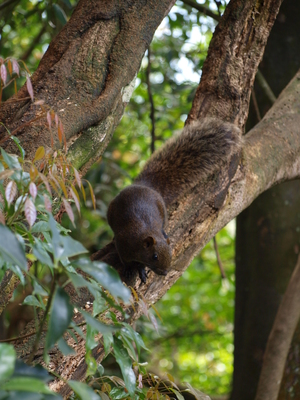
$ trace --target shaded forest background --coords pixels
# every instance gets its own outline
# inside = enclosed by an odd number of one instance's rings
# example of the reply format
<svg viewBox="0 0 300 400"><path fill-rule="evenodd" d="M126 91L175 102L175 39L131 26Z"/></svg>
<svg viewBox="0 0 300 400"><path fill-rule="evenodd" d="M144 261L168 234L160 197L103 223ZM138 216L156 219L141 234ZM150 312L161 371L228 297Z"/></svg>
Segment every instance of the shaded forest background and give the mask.
<svg viewBox="0 0 300 400"><path fill-rule="evenodd" d="M207 1L198 7L190 7L187 2L178 2L162 23L142 63L132 98L108 148L101 161L88 172L87 179L92 183L97 199L97 211L93 211L91 200L78 219L72 235L92 252L107 243L112 237L105 219L107 205L119 190L133 180L151 154L153 147L157 148L176 131L182 129L193 99L214 27L225 6L225 2ZM152 323L137 321L137 327L151 350L152 360L145 354L150 370L159 375L170 373L180 382L186 381L212 395L230 394L233 366L233 340L235 279L234 268L235 226L233 221L217 235L217 242L226 277L222 281L213 244L209 244L194 261L182 277L156 306L161 317L157 333ZM265 343L282 294L296 261L299 242L299 183L293 182L284 184L264 194L238 218L237 245L237 290L236 351L233 399L252 399L257 384ZM30 71L35 70L50 41L66 22L76 3L65 0L53 3L29 1L13 2L3 10L0 19L1 38L0 43L1 57L11 56L25 61ZM300 62L297 50L297 6L290 0L285 0L272 32L263 62L260 68L276 97L298 70ZM282 395L296 396L298 388L297 372L294 366L299 347L296 340L289 359ZM270 107L272 102L257 80L254 91L258 105L250 112L249 127L260 119ZM205 15L205 6L212 11L214 19ZM256 288L249 299L250 286ZM11 95L8 90L4 94L4 99ZM26 323L20 317L18 324ZM107 369L115 366L107 364Z"/></svg>

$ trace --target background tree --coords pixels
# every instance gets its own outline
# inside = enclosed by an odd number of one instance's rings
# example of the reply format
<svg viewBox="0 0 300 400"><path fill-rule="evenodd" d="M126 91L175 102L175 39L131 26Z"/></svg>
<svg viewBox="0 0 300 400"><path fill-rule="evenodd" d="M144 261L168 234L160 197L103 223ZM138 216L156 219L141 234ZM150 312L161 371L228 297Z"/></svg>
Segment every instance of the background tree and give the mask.
<svg viewBox="0 0 300 400"><path fill-rule="evenodd" d="M100 12L90 8L82 1L67 26L52 44L39 69L32 79L36 96L47 97L47 106L59 109L69 146L69 139L90 124L94 124L111 113L106 121L99 129L104 128L98 138L98 143L105 140L119 117L119 113L122 108L120 89L129 84L140 61L126 59L125 67L130 66L127 76L122 63L122 75L120 64L125 59L124 49L127 43L134 43L129 37L146 38L148 43L138 42L132 50L132 54L141 56L150 41L152 33L143 31L147 19L147 28L152 28L153 9L143 9L144 21L139 14L143 6L127 4L120 10L112 3L102 8ZM290 155L289 148L279 154L280 145L269 147L269 137L260 138L260 129L274 128L274 123L270 117L246 139L243 166L232 185L224 209L222 207L232 172L222 171L219 182L209 183L204 188L205 197L199 204L197 192L191 193L171 210L171 237L176 247L176 270L171 272L167 282L160 282L157 277L151 277L150 283L155 282L155 285L143 287L139 292L152 301L160 297L179 276L186 267L193 256L214 233L255 198L257 194L281 179L295 177L298 172L294 165L297 158ZM218 115L243 125L247 114L250 90L266 39L279 6L279 2L268 2L259 10L255 2L234 1L230 4L216 32L190 115L190 120L206 115ZM105 25L105 33L109 36L107 42L97 43L98 49L103 49L107 45L112 56L108 76L104 78L105 86L98 98L102 85L94 84L89 73L91 69L86 69L90 81L82 94L92 100L87 109L86 99L77 102L78 92L77 87L70 85L75 83L76 74L86 70L76 63L86 59L76 50L81 48L86 55L87 43L93 43L90 36L92 30L86 30L98 17L102 23L94 29L98 30ZM6 103L2 108L5 123L21 137L35 137L37 146L46 143L43 127L29 121L37 117L38 112L25 100L16 104ZM75 166L82 166L92 155L96 156L100 151L81 143L92 137L94 146L96 129L92 128L89 136L82 134L74 147L70 147L70 156ZM275 116L282 116L283 104L294 101L297 81L295 79L274 109ZM188 205L193 198L196 212L191 217ZM24 142L28 155L33 154L32 144ZM166 4L164 11L162 5L155 16L155 20L167 10ZM117 17L122 21L120 31L116 37L114 33L118 30ZM288 139L294 142L292 148L297 148L297 137L293 136ZM68 91L75 88L76 104ZM183 230L179 227L177 221L185 220ZM26 88L19 93L19 99L26 95ZM67 66L73 63L72 77ZM18 119L13 120L13 116L18 108ZM288 123L297 125L297 117ZM83 153L82 148L89 149L87 155ZM264 153L260 152L260 148L268 149ZM97 65L95 70L100 71L102 67ZM66 55L61 56L67 45ZM280 123L287 123L282 117ZM115 36L116 41L109 41ZM296 100L292 107L297 107ZM254 26L261 27L257 31ZM71 40L76 39L73 46ZM278 130L276 136L281 137ZM200 185L197 190L204 189ZM140 25L136 26L137 18ZM184 209L186 214L180 214ZM264 169L258 168L262 164Z"/></svg>

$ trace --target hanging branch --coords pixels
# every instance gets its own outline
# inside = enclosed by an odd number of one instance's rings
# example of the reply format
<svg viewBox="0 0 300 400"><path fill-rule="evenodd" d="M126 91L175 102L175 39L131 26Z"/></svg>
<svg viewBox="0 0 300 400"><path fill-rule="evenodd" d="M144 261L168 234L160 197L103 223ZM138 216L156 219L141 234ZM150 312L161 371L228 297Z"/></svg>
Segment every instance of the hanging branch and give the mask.
<svg viewBox="0 0 300 400"><path fill-rule="evenodd" d="M264 356L262 368L255 400L272 400L277 399L283 374L285 364L292 339L300 317L300 257L299 255L297 263L286 290L279 308L271 331L268 340Z"/></svg>
<svg viewBox="0 0 300 400"><path fill-rule="evenodd" d="M183 2L184 3L189 6L194 8L200 12L212 18L217 21L219 21L221 17L217 14L212 11L207 7L192 0L182 0Z"/></svg>
<svg viewBox="0 0 300 400"><path fill-rule="evenodd" d="M252 87L251 94L251 99L252 99L255 111L258 122L261 121L261 115L259 109L257 100L255 92L253 88Z"/></svg>
<svg viewBox="0 0 300 400"><path fill-rule="evenodd" d="M150 117L152 125L151 134L151 153L153 154L155 150L155 111L153 98L151 88L150 76L151 70L151 56L150 45L148 48L148 64L146 72L147 85L148 93L149 100L151 109L150 113Z"/></svg>
<svg viewBox="0 0 300 400"><path fill-rule="evenodd" d="M270 101L272 105L275 103L276 99L276 97L273 92L271 88L263 75L259 69L257 71L256 77L257 81Z"/></svg>

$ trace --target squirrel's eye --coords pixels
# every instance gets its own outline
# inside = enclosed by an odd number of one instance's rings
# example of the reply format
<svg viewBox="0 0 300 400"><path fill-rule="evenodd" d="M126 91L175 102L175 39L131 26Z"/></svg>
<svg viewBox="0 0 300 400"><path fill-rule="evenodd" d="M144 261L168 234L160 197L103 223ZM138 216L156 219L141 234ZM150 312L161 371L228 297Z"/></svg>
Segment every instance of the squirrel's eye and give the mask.
<svg viewBox="0 0 300 400"><path fill-rule="evenodd" d="M158 260L158 256L155 252L153 256L152 255L153 260Z"/></svg>

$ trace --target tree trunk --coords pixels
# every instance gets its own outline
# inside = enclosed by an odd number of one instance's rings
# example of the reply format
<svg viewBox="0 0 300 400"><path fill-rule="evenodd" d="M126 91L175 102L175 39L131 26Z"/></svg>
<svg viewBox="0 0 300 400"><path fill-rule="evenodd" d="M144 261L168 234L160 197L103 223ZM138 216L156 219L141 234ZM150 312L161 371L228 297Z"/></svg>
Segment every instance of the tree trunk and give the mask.
<svg viewBox="0 0 300 400"><path fill-rule="evenodd" d="M32 80L37 98L46 97L47 104L55 109L64 123L66 136L70 144L75 135L101 121L116 120L112 115L121 100L121 89L130 83L139 65L141 57L170 2L133 2L129 0L119 7L119 2L99 0L91 1L82 0L68 24L50 47ZM169 234L173 251L172 269L165 278L150 273L146 285L140 286L137 281L134 288L149 306L158 300L182 274L194 256L220 229L253 201L259 194L279 181L300 176L300 138L295 132L300 123L299 72L266 117L245 140L242 163L233 179L238 163L237 156L230 165L225 166L206 182L200 182L188 193L184 193L168 210L170 215ZM228 6L212 41L199 88L188 121L206 116L214 116L235 122L242 128L247 117L251 88L257 68L263 54L268 35L282 0L232 0ZM32 155L34 146L48 142L44 129L37 121L27 125L22 124L35 116L35 106L25 100L17 103L7 103L2 109L2 115L12 131L16 130L26 146L28 156ZM84 357L84 342L77 344L77 354L63 361L58 353L51 354L51 364L57 373L68 379L84 379L86 368ZM50 386L66 396L70 389L61 382L55 381ZM143 311L140 303L127 311L134 321ZM18 347L19 352L25 359L30 348L24 340ZM103 350L100 344L93 352L99 362L103 356ZM89 140L88 132L83 132L78 140ZM22 89L18 97L26 96L26 89ZM81 141L75 155L83 150ZM287 133L283 132L284 125L288 129ZM75 147L70 147L73 156ZM100 44L98 34L103 38ZM72 89L73 97L68 98ZM147 30L149 25L152 33Z"/></svg>
<svg viewBox="0 0 300 400"><path fill-rule="evenodd" d="M268 337L279 305L289 279L294 268L299 250L300 238L299 226L300 222L299 206L300 198L300 181L295 181L282 184L264 193L246 210L237 218L236 263L236 297L234 371L232 400L254 400L261 368L263 355ZM290 0L286 0L283 4L269 39L260 69L277 96L300 65L300 55L298 49L298 40L300 33L298 17L300 10L300 4ZM299 346L299 327L298 333L293 342L282 385L279 399L299 398L300 386L297 378L296 362ZM260 112L263 116L272 104L256 82L255 92ZM249 125L253 126L257 121L254 109L252 108L249 119ZM299 396L291 397L295 392Z"/></svg>

